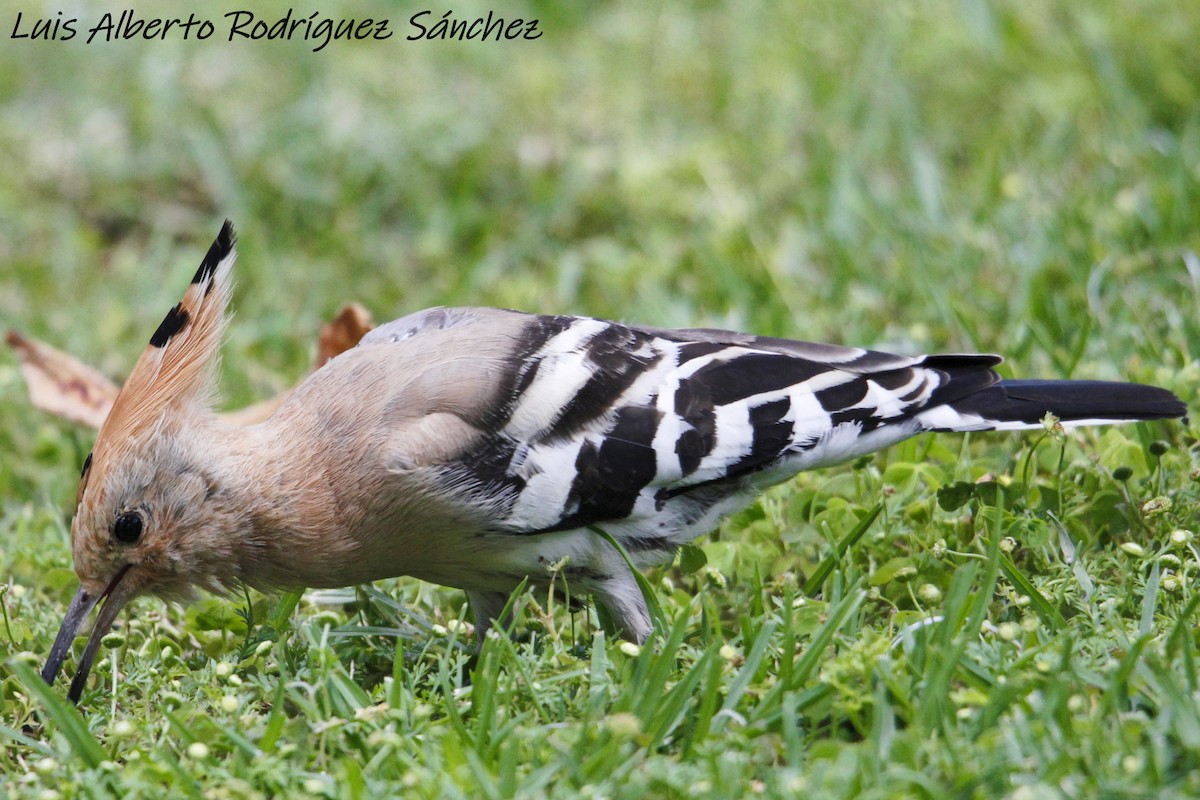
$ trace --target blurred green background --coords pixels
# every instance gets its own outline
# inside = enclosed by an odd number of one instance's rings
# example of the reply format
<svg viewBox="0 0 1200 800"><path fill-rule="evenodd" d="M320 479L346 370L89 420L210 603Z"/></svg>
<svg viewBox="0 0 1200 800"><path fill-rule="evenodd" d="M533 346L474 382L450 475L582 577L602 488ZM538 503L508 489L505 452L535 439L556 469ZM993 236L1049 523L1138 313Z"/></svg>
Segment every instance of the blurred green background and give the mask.
<svg viewBox="0 0 1200 800"><path fill-rule="evenodd" d="M1193 2L961 0L645 3L460 3L440 8L365 0L319 3L325 17L388 18L393 34L387 41L335 42L315 54L312 42L227 41L220 3L200 12L218 26L210 41L84 41L89 26L129 5L8 3L0 11L0 319L0 324L46 340L122 379L227 216L241 234L234 313L222 374L225 405L239 406L293 384L310 362L316 328L346 301L359 300L380 322L430 305L474 304L600 316L661 326L705 325L910 351L1001 351L1017 376L1124 378L1159 383L1194 402L1200 329L1200 5ZM13 357L0 357L0 490L5 574L34 589L41 571L69 564L66 536L76 477L92 436L30 409ZM467 20L485 14L538 19L541 39L506 42L407 41L409 16L426 8ZM9 39L19 10L26 19L77 16L80 34L66 42ZM139 16L187 14L183 3L140 3ZM284 3L247 3L265 21L284 15ZM43 640L57 620L34 624Z"/></svg>
<svg viewBox="0 0 1200 800"><path fill-rule="evenodd" d="M512 4L496 13L538 19L542 37L533 42L406 41L417 6L364 1L322 4L328 17L387 18L394 33L389 41L335 42L316 54L306 42L226 41L222 6L207 12L218 31L209 41L83 41L108 7L85 3L72 41L0 40L0 321L63 347L121 377L226 215L242 234L235 323L227 351L226 396L237 405L285 386L304 369L314 327L347 300L360 300L382 321L431 304L475 304L588 314L661 325L719 325L793 337L920 350L979 349L1006 353L1020 374L1152 378L1155 364L1176 372L1197 347L1198 211L1200 55L1192 44L1199 14L1191 3L1048 3L931 0L893 3ZM0 430L29 427L37 418L6 401ZM26 20L55 17L58 5L19 4ZM289 6L262 2L253 8L264 21L280 18ZM485 3L453 7L455 19L487 14ZM184 4L159 4L154 14L184 13ZM15 24L13 6L0 15L0 32Z"/></svg>

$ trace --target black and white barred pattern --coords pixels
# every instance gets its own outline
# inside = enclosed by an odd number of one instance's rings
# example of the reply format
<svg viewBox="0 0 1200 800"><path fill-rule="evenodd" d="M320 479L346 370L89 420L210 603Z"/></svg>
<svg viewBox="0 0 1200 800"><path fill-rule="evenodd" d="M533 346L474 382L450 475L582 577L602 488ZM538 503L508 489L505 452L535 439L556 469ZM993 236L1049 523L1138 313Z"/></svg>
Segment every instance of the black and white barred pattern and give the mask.
<svg viewBox="0 0 1200 800"><path fill-rule="evenodd" d="M1000 381L993 368L1002 359L989 355L898 356L867 350L700 329L668 331L633 327L591 318L523 315L507 385L501 387L486 439L445 469L453 486L468 484L491 505L493 532L524 536L574 530L600 523L646 564L664 560L682 543L708 530L720 516L748 503L755 492L803 470L836 464L887 446L921 432L1037 428L1048 411L1070 425L1181 415L1182 407L1169 392L1139 385L1057 381ZM397 340L470 319L473 309L432 309L383 326L363 341Z"/></svg>

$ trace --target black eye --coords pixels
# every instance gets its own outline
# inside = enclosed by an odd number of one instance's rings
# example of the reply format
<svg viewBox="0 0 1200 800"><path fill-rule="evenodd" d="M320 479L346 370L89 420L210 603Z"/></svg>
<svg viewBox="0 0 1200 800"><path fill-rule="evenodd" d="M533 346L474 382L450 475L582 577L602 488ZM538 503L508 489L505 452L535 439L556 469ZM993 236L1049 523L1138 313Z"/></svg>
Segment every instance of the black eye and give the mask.
<svg viewBox="0 0 1200 800"><path fill-rule="evenodd" d="M113 526L113 535L120 542L124 544L132 544L137 542L142 535L144 523L142 513L135 511L128 511L120 514L116 519Z"/></svg>

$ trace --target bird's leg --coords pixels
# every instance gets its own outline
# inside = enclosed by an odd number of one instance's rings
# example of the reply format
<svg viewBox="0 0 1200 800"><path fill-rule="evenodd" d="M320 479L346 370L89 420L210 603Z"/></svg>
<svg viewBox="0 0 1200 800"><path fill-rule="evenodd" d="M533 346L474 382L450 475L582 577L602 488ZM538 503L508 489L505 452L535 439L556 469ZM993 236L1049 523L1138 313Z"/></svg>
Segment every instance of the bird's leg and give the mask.
<svg viewBox="0 0 1200 800"><path fill-rule="evenodd" d="M467 596L474 615L475 623L475 631L479 644L482 645L487 633L494 624L502 628L507 627L511 619L511 612L505 615L504 611L508 600L508 595L502 592L486 591L467 591Z"/></svg>
<svg viewBox="0 0 1200 800"><path fill-rule="evenodd" d="M614 576L594 585L593 591L595 599L602 605L622 637L638 644L643 644L649 637L653 629L650 613L634 575L625 568L617 572Z"/></svg>

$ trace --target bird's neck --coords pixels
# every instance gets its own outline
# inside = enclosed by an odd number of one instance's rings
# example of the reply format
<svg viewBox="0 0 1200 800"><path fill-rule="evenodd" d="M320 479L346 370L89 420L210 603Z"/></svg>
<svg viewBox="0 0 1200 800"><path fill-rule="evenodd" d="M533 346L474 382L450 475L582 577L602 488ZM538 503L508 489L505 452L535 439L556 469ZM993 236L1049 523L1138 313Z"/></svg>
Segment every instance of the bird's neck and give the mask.
<svg viewBox="0 0 1200 800"><path fill-rule="evenodd" d="M478 527L477 513L438 496L427 470L394 468L387 442L386 402L367 402L361 390L349 403L345 394L309 380L265 422L242 427L211 418L202 434L210 443L224 485L222 514L233 523L225 527L236 543L232 559L238 578L251 585L265 587L337 587L402 575L415 575L453 584L457 573L451 567L462 561L456 544Z"/></svg>
<svg viewBox="0 0 1200 800"><path fill-rule="evenodd" d="M221 487L211 499L214 515L224 523L217 526L229 540L230 569L236 578L256 587L296 588L327 585L329 565L344 560L348 539L337 534L347 526L345 499L339 491L336 454L330 452L318 433L277 415L266 422L249 426L234 425L209 417L193 431L211 457L211 468Z"/></svg>

